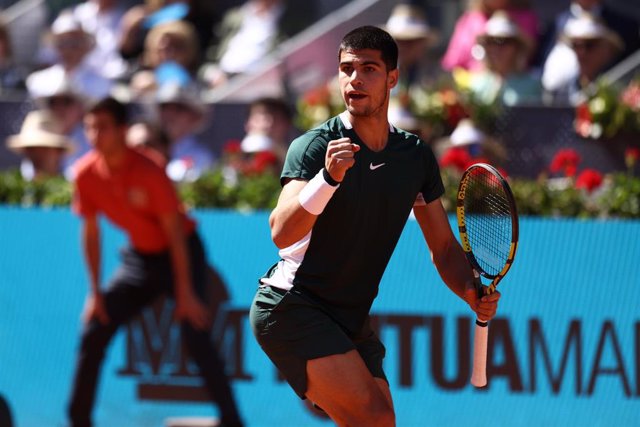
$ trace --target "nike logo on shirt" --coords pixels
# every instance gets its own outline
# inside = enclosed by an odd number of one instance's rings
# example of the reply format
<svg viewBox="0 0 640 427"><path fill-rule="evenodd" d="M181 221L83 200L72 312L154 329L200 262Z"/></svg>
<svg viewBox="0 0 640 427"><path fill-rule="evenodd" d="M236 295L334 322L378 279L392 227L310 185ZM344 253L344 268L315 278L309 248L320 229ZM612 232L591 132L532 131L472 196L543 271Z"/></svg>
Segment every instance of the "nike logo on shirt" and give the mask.
<svg viewBox="0 0 640 427"><path fill-rule="evenodd" d="M375 170L385 165L385 163L382 163L375 165L372 163L371 162L369 166L370 170Z"/></svg>

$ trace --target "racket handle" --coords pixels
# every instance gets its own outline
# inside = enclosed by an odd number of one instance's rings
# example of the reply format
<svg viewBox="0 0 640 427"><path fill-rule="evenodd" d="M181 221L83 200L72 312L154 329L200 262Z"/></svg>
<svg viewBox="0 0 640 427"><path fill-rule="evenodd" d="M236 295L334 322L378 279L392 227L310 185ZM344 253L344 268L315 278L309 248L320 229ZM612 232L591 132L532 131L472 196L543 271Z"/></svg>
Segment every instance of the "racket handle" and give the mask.
<svg viewBox="0 0 640 427"><path fill-rule="evenodd" d="M476 324L474 336L473 365L471 380L471 384L477 387L482 387L486 386L487 382L486 370L488 338L488 322L486 322L476 319Z"/></svg>

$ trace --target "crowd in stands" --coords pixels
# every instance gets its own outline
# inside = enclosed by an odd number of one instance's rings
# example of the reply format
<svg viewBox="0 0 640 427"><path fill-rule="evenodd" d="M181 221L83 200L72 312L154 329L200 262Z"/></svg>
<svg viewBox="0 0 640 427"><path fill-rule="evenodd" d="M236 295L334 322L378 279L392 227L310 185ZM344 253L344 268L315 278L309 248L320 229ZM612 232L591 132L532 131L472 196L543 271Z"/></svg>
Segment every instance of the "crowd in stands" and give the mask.
<svg viewBox="0 0 640 427"><path fill-rule="evenodd" d="M27 180L56 171L72 179L71 163L89 149L82 130L82 112L91 102L109 94L123 101L145 106L131 132L131 144L149 147L165 159L169 176L176 181L193 181L219 163L209 145L198 136L208 117L208 105L202 101L202 92L225 84L233 77L251 72L257 63L285 40L303 31L317 18L313 1L277 0L249 0L223 11L216 10L214 2L199 0L150 0L128 7L118 0L84 0L57 13L44 35L31 70L13 63L10 36L6 25L0 25L0 85L4 89L25 89L40 113L26 116L22 131L8 140L6 146L25 157L20 169ZM639 20L612 9L605 0L566 0L564 9L548 23L540 21L530 0L470 0L446 41L429 21L423 1L400 1L385 23L379 23L399 42L401 79L393 94L389 119L399 127L420 132L411 110L411 94L414 88L427 85L444 75L467 87L477 99L487 103L497 102L508 106L540 103L576 106L597 77L640 49ZM271 152L274 165L281 164L289 140L295 132L292 107L296 99L260 99L250 106L244 135L238 135L239 149L249 161L260 152ZM37 144L56 154L53 167L39 160ZM430 55L438 45L445 51L435 62ZM40 142L33 136L35 130L43 137Z"/></svg>

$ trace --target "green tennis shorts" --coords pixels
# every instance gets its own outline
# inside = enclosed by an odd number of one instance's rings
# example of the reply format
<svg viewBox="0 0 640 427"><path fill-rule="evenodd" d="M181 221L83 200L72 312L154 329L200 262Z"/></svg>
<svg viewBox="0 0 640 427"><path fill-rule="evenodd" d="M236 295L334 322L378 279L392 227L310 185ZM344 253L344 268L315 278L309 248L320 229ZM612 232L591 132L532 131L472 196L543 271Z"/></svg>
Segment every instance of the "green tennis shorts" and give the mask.
<svg viewBox="0 0 640 427"><path fill-rule="evenodd" d="M306 361L336 354L343 354L351 350L356 349L373 376L387 381L382 365L385 354L385 348L367 322L362 331L355 336L349 334L325 312L321 306L295 289L288 291L268 286L260 286L250 308L250 320L253 332L259 344L287 381L301 399L306 399L307 384Z"/></svg>

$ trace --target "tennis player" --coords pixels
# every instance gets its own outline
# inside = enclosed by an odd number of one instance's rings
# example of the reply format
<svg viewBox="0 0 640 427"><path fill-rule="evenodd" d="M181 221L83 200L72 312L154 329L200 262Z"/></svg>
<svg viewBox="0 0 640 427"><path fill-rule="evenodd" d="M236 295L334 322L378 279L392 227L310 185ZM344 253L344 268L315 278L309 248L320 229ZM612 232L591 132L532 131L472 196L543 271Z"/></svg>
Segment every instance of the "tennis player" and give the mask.
<svg viewBox="0 0 640 427"><path fill-rule="evenodd" d="M280 250L280 260L262 277L250 311L251 326L260 345L301 399L307 398L322 409L340 426L394 426L395 416L389 386L382 368L385 348L370 327L369 312L383 274L412 208L423 232L435 265L445 283L483 319L491 319L496 313L499 293L478 300L473 284L473 274L462 249L455 238L440 199L444 189L436 160L429 146L415 136L390 125L387 118L390 91L398 82L397 45L388 33L376 27L366 26L351 31L343 38L339 48L339 85L347 110L294 140L289 149L281 177L283 188L276 207L270 217L272 239Z"/></svg>
<svg viewBox="0 0 640 427"><path fill-rule="evenodd" d="M224 367L210 338L210 315L203 302L207 273L206 255L194 221L185 214L174 188L161 165L126 145L127 123L127 107L112 98L105 98L91 107L84 117L85 130L93 150L79 160L76 166L74 209L82 218L83 248L90 276L90 290L85 311L85 320L68 411L71 427L88 427L92 425L91 414L94 404L100 371L106 348L119 327L155 301L158 296L169 293L176 301L175 317L181 322L182 337L203 378L205 387L220 409L222 426L243 426ZM130 246L122 251L122 264L105 289L100 286L101 262L99 215L104 215L129 235Z"/></svg>

